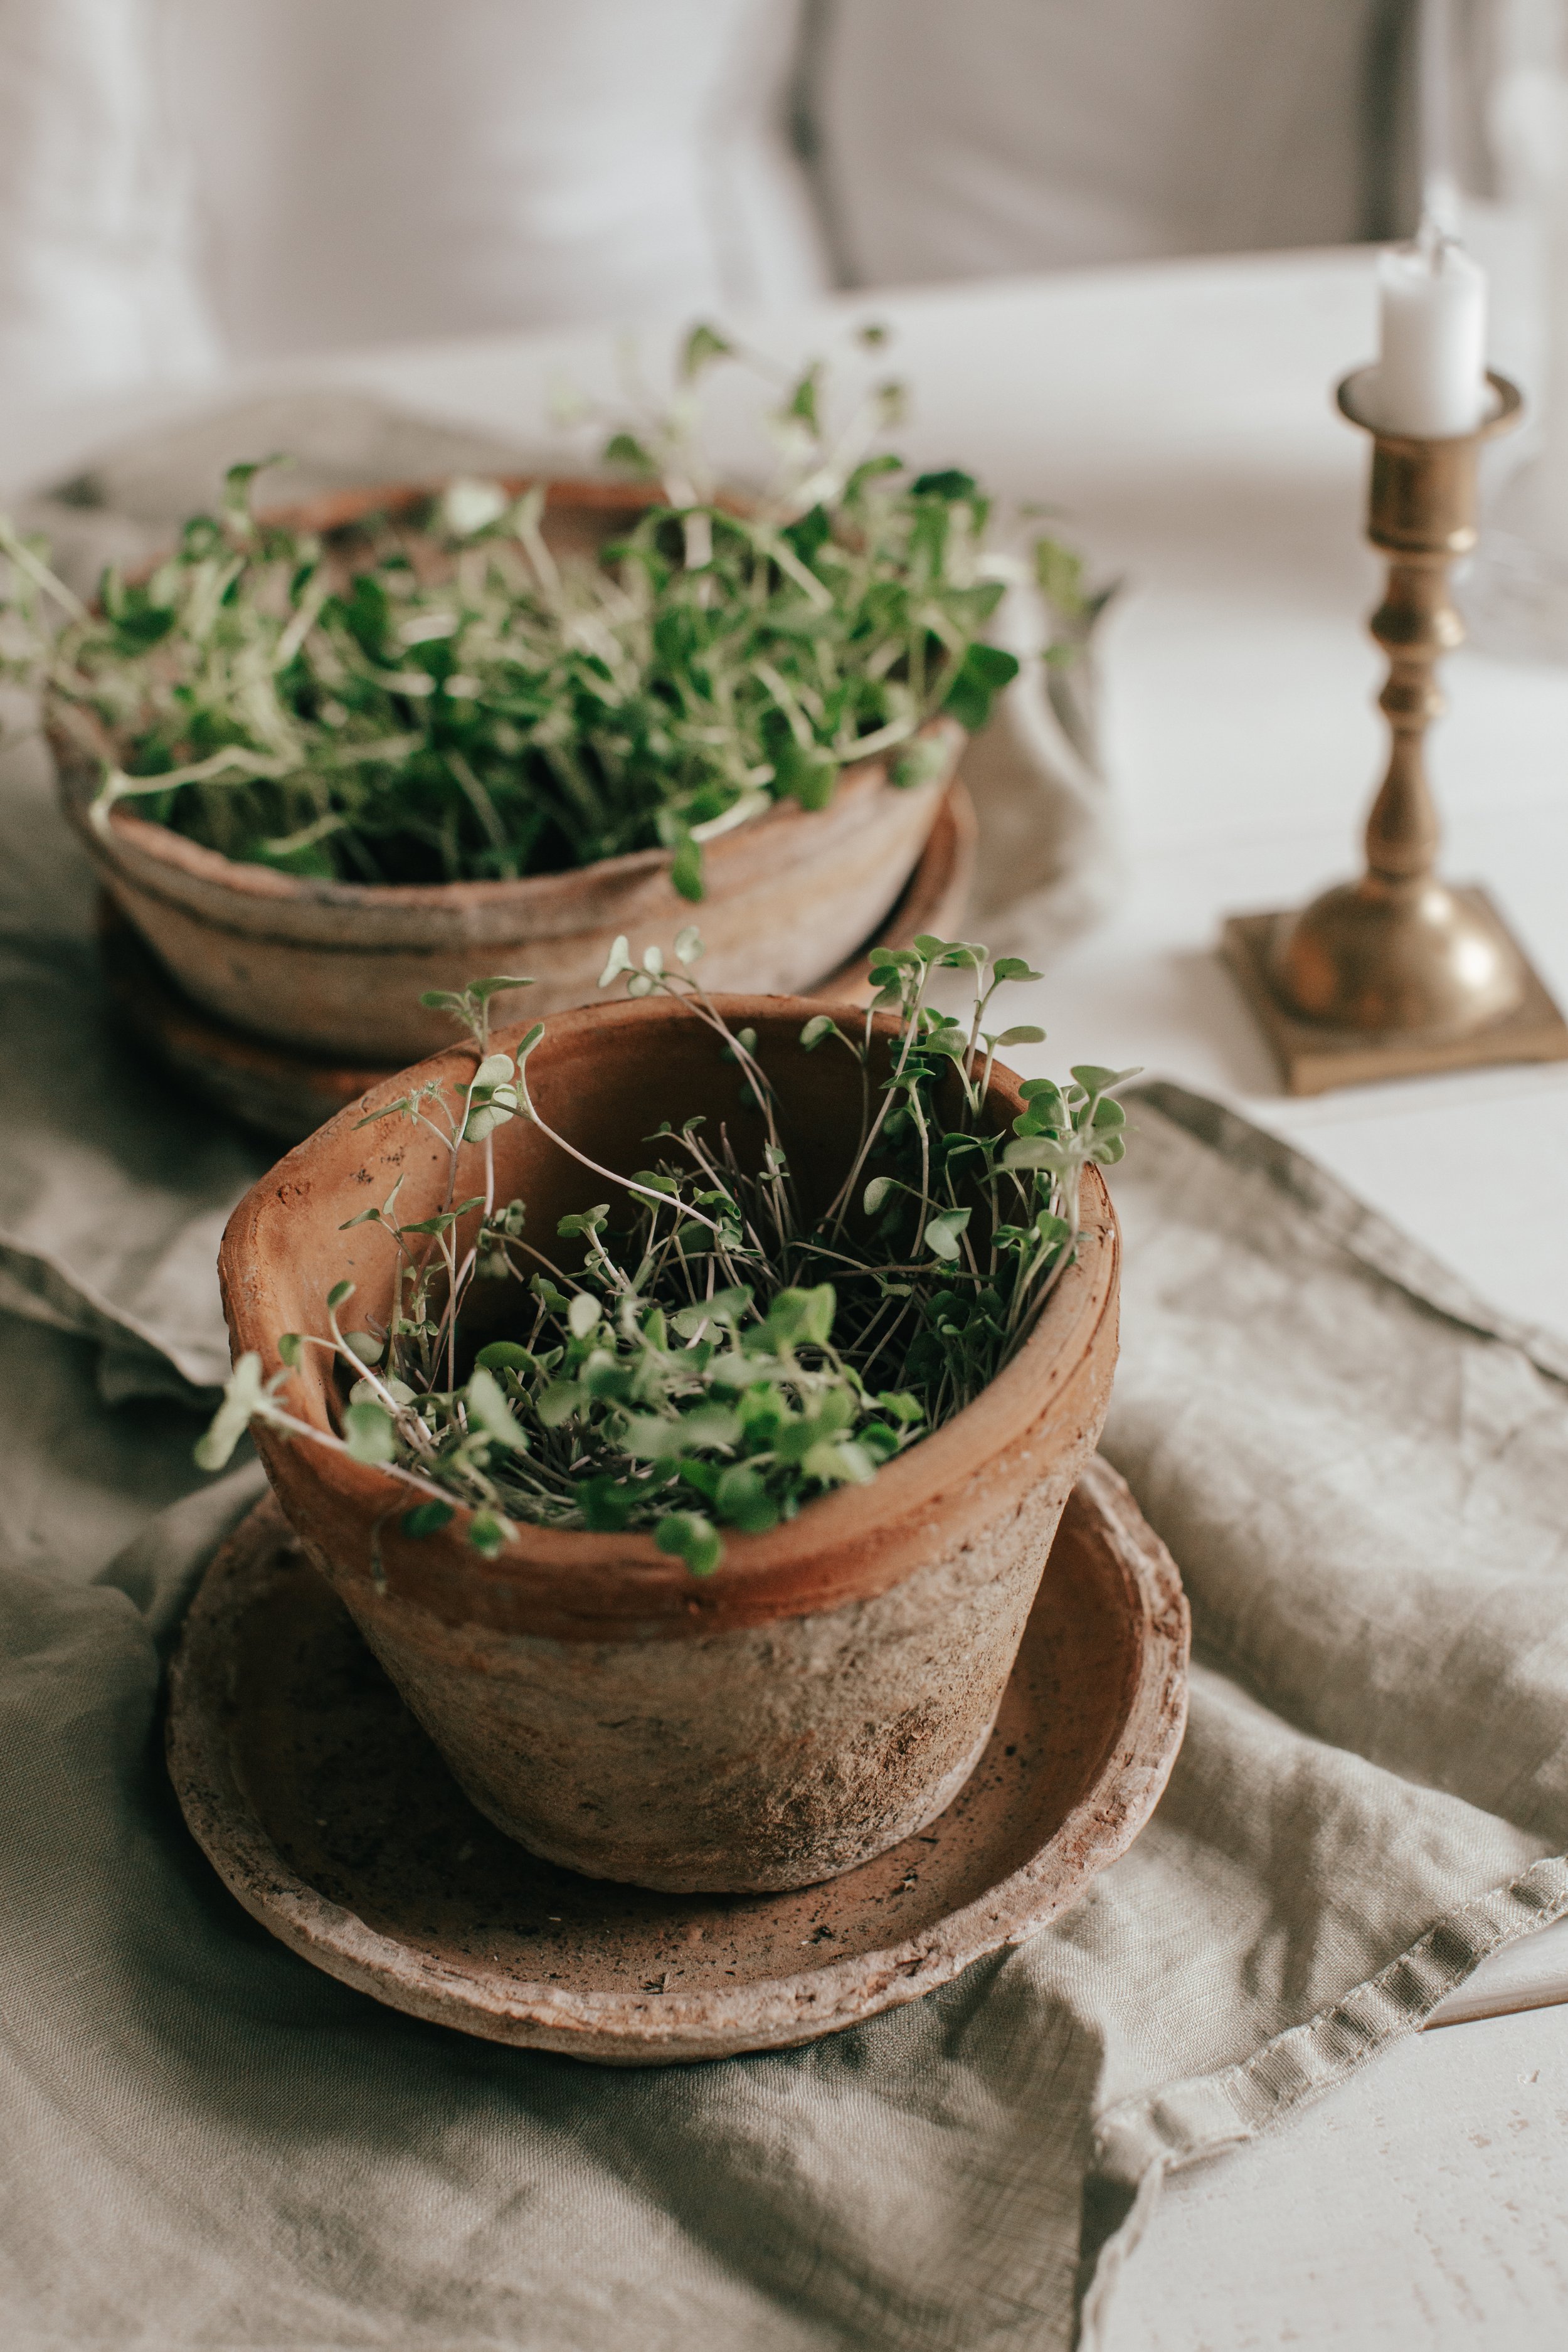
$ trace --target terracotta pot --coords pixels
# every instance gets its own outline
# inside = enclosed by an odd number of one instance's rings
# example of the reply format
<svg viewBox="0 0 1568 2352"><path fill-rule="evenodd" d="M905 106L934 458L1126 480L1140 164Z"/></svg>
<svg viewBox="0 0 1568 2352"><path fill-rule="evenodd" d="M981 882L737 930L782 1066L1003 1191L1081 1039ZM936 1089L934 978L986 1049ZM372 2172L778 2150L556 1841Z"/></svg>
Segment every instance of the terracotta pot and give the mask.
<svg viewBox="0 0 1568 2352"><path fill-rule="evenodd" d="M880 760L845 771L830 807L812 814L784 803L706 845L704 899L695 908L672 888L669 852L653 849L514 881L372 886L298 877L227 858L119 806L101 823L88 814L109 744L52 732L64 806L115 902L187 997L223 1022L285 1046L381 1063L407 1061L440 1048L450 1031L443 1016L420 1008L419 994L508 970L533 977L527 1007L535 1018L593 1000L609 941L623 931L638 946L668 940L695 919L706 942L705 979L712 989L802 990L838 968L873 934L903 889L937 818L964 736L945 719L925 730L945 752L942 772L914 789L894 788ZM638 495L602 485L552 484L546 534L558 548L586 553L647 504ZM364 512L405 509L429 495L421 488L343 493L289 510L300 527L342 532Z"/></svg>
<svg viewBox="0 0 1568 2352"><path fill-rule="evenodd" d="M216 1021L180 992L105 893L100 896L100 946L104 979L119 1024L189 1088L283 1147L298 1142L343 1107L395 1073L398 1064L366 1065L300 1053ZM963 929L973 872L976 824L964 787L954 779L914 872L872 941L810 992L826 1002L867 1003L876 992L868 975L871 945L907 948L921 931L952 937Z"/></svg>
<svg viewBox="0 0 1568 2352"><path fill-rule="evenodd" d="M400 1531L407 1491L387 1474L304 1441L258 1440L283 1510L474 1803L533 1853L588 1874L673 1890L777 1890L830 1877L884 1851L941 1813L971 1771L991 1728L1062 1508L1103 1423L1116 1351L1119 1244L1108 1194L1091 1173L1081 1247L1026 1347L976 1402L859 1487L831 1493L767 1535L729 1535L719 1571L699 1581L642 1534L614 1536L522 1526L516 1544L488 1563L465 1544L466 1513L422 1541ZM374 1226L342 1226L403 1176L399 1214L416 1218L440 1203L447 1161L437 1142L400 1119L365 1129L356 1106L300 1145L250 1192L230 1219L219 1263L233 1344L277 1370L276 1336L325 1328L325 1294L345 1274L358 1285L355 1313L384 1314L392 1295L392 1244ZM605 1167L635 1167L660 1118L728 1120L742 1150L733 1071L692 1016L659 998L590 1007L552 1022L529 1066L542 1115ZM791 1160L809 1199L830 1197L858 1133L859 1077L848 1055L805 1055L797 1043L811 1001L731 998L727 1018L756 1028ZM605 1191L530 1125L516 1120L496 1136L499 1197L521 1196L536 1235ZM289 1392L291 1408L324 1428L340 1408L323 1354L310 1349ZM1017 1111L1016 1081L997 1070L991 1098L999 1120ZM472 1066L456 1052L424 1065L421 1076ZM487 1312L503 1328L510 1294L497 1286ZM366 1097L367 1106L395 1099L406 1076Z"/></svg>

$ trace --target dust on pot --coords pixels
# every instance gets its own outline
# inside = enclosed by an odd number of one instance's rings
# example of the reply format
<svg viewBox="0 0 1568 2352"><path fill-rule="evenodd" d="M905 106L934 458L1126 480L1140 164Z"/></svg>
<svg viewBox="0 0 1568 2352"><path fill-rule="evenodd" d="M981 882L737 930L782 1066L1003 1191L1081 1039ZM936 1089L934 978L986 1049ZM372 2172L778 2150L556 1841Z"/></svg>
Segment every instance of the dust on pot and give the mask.
<svg viewBox="0 0 1568 2352"><path fill-rule="evenodd" d="M458 1507L431 1533L408 1532L409 1487L385 1467L258 1425L256 1438L285 1513L475 1804L529 1850L584 1874L674 1890L772 1890L814 1883L875 1856L936 1817L967 1778L989 1734L1064 1504L1095 1444L1107 1408L1117 1343L1118 1241L1108 1193L1093 1166L1085 1169L1079 1246L1026 1340L974 1400L858 1485L838 1486L763 1534L731 1533L718 1572L700 1580L647 1534L521 1523L492 1558L471 1547L472 1513ZM265 1377L286 1377L277 1335L321 1329L336 1284L353 1279L356 1311L384 1322L393 1308L395 1250L383 1228L351 1222L400 1181L402 1221L441 1208L452 1169L437 1137L402 1122L362 1123L416 1084L467 1076L474 1063L459 1050L380 1090L291 1151L235 1211L221 1254L225 1301L237 1357L254 1350ZM706 1028L663 996L567 1013L549 1024L527 1066L539 1118L595 1162L635 1168L662 1120L734 1118L735 1076ZM801 1031L820 1008L803 999L718 999L731 1030L748 1035L772 1085L793 1166L819 1199L837 1186L861 1129L861 1075L848 1055L807 1054ZM604 1187L521 1116L489 1137L497 1192L526 1202L529 1231L545 1234L591 1206ZM289 1381L299 1420L322 1433L341 1426L343 1408L328 1357L306 1351ZM1003 1129L1026 1107L1015 1077L991 1070L984 1112Z"/></svg>

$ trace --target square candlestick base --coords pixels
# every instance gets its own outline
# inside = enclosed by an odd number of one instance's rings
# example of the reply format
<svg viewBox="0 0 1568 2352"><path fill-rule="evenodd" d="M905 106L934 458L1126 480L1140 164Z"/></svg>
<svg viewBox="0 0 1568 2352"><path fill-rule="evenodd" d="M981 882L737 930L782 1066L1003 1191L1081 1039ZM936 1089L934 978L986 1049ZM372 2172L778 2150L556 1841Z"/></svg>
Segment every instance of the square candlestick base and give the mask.
<svg viewBox="0 0 1568 2352"><path fill-rule="evenodd" d="M1512 940L1525 971L1525 994L1516 1009L1467 1035L1434 1043L1393 1031L1367 1032L1334 1028L1297 1016L1279 1001L1269 982L1267 959L1279 913L1264 913L1227 918L1223 927L1222 950L1279 1062L1288 1093L1307 1097L1344 1087L1490 1065L1568 1059L1568 1023L1484 889L1470 885L1455 888L1455 897L1486 915Z"/></svg>

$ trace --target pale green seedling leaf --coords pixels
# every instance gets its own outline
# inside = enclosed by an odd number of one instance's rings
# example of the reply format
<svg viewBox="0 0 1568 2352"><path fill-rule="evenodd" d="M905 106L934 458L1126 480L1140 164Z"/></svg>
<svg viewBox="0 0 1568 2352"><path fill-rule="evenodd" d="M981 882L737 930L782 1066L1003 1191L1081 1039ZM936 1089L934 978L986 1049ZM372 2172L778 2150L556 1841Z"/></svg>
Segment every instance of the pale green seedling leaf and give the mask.
<svg viewBox="0 0 1568 2352"><path fill-rule="evenodd" d="M465 1390L465 1400L470 1425L509 1451L526 1451L527 1439L492 1371L483 1366L477 1365Z"/></svg>
<svg viewBox="0 0 1568 2352"><path fill-rule="evenodd" d="M352 1458L363 1464L384 1465L395 1461L397 1449L393 1419L381 1404L372 1402L351 1402L344 1412L344 1443Z"/></svg>
<svg viewBox="0 0 1568 2352"><path fill-rule="evenodd" d="M225 1467L266 1396L259 1353L248 1350L238 1359L225 1387L223 1398L208 1427L193 1450L197 1467L213 1473Z"/></svg>
<svg viewBox="0 0 1568 2352"><path fill-rule="evenodd" d="M634 969L626 935L618 935L615 940L597 983L601 989L610 985L618 975Z"/></svg>

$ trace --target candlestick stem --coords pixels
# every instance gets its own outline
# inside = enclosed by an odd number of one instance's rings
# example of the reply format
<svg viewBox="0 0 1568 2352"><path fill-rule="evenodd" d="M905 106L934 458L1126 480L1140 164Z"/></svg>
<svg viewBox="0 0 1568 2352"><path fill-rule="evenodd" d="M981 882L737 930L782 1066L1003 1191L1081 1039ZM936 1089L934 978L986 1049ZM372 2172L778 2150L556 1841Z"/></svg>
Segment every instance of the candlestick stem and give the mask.
<svg viewBox="0 0 1568 2352"><path fill-rule="evenodd" d="M1400 555L1390 563L1385 598L1370 621L1370 632L1389 656L1389 675L1378 700L1393 734L1389 766L1366 823L1365 847L1369 874L1393 886L1420 880L1434 869L1441 831L1426 767L1426 732L1447 707L1436 677L1436 661L1463 640L1463 624L1449 594L1447 552L1434 556Z"/></svg>

